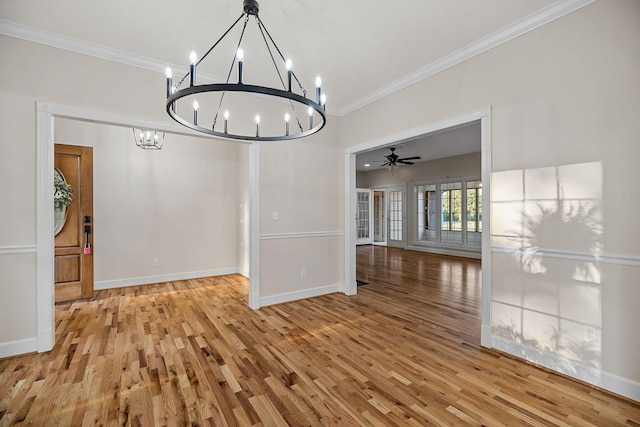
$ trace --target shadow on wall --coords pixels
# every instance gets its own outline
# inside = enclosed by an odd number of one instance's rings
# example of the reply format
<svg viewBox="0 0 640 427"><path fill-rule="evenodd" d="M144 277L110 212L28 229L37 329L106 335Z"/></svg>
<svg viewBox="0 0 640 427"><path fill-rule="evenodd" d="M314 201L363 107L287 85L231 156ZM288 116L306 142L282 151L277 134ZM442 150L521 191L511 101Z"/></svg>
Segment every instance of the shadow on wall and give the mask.
<svg viewBox="0 0 640 427"><path fill-rule="evenodd" d="M518 352L525 346L532 350L530 354L520 354L531 361L531 354L558 356L565 360L578 362L585 367L599 369L601 365L601 270L597 258L602 252L602 170L599 162L494 173L492 184L492 244L508 255L500 259L508 264L498 267L507 273L492 286L492 331L495 336L520 345ZM566 366L552 366L561 371L573 371L576 367Z"/></svg>

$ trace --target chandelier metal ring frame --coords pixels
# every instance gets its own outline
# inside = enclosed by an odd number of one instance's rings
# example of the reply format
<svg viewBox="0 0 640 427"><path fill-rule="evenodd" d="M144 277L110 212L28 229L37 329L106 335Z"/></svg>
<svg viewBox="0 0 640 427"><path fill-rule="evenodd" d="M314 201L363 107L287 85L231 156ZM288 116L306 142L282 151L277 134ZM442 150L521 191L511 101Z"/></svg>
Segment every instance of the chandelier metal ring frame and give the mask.
<svg viewBox="0 0 640 427"><path fill-rule="evenodd" d="M170 117L179 123L196 131L219 137L247 141L272 141L297 139L314 134L322 129L326 123L326 117L324 99L317 78L316 101L306 97L306 91L293 71L287 66L287 74L288 88L284 83L265 34L269 37L279 56L286 65L287 61L264 25L258 16L258 2L254 0L243 0L243 13L225 32L198 61L192 61L189 71L174 87L169 68L167 72L167 93L166 110ZM265 86L246 84L242 81L242 61L234 56L226 83L196 84L196 68L207 56L225 37L244 16L245 18L244 27L237 46L239 50L250 15L255 16L258 27L262 33L266 45L279 78L283 85L284 89L279 89ZM266 136L259 135L259 120L255 136L228 132L227 121L225 116L224 132L215 129L225 92L239 92L280 98L291 105L291 109L297 122L300 132L290 134L288 120L286 124L286 131L284 135ZM204 127L198 124L198 107L194 107L193 120L189 120L177 113L176 102L183 98L200 93L214 93L221 92L222 96L211 127ZM308 129L304 129L293 106L294 102L300 105L307 106L309 114ZM238 83L228 83L236 62L238 66ZM294 92L291 85L292 78L297 82L303 95ZM317 124L313 125L313 113L317 113L320 118ZM178 89L189 76L189 86L182 89Z"/></svg>

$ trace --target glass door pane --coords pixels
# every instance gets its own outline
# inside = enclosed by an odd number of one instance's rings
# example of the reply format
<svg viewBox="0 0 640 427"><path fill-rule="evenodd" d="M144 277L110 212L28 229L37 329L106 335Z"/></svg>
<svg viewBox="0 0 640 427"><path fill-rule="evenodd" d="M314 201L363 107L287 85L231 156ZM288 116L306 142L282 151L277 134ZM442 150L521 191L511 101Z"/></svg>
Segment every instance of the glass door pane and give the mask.
<svg viewBox="0 0 640 427"><path fill-rule="evenodd" d="M371 235L371 223L370 219L371 203L371 190L367 189L357 189L356 227L356 244L369 244L372 242Z"/></svg>
<svg viewBox="0 0 640 427"><path fill-rule="evenodd" d="M373 190L373 215L374 221L373 228L374 230L373 239L375 243L382 243L386 242L386 238L385 209L385 190Z"/></svg>
<svg viewBox="0 0 640 427"><path fill-rule="evenodd" d="M389 245L394 246L403 246L404 242L404 189L390 189L388 193L388 233Z"/></svg>
<svg viewBox="0 0 640 427"><path fill-rule="evenodd" d="M446 243L454 243L458 244L462 243L462 190L462 182L453 182L441 184L441 242Z"/></svg>

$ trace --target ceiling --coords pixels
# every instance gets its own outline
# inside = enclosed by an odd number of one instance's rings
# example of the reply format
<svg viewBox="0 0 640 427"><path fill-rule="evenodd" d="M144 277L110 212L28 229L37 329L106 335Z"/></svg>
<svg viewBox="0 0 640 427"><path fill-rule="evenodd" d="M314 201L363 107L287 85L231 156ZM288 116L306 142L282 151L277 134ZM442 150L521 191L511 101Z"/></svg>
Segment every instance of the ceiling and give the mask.
<svg viewBox="0 0 640 427"><path fill-rule="evenodd" d="M393 144L384 147L361 153L356 156L356 171L365 172L379 169L390 153L389 147L396 147L395 153L401 158L420 156L421 159L412 161L415 163L472 153L481 151L481 130L480 121L473 122L403 141L399 141ZM411 167L402 165L400 167ZM369 167L364 165L369 163Z"/></svg>
<svg viewBox="0 0 640 427"><path fill-rule="evenodd" d="M374 0L261 0L259 16L284 55L293 59L293 69L309 93L313 93L315 76L321 74L329 112L340 115L354 110L382 96L436 72L439 65L457 56L459 61L469 58L460 52L480 52L568 12L563 10L580 0L405 0L401 2ZM126 62L131 58L144 58L143 65L131 59L132 64L156 70L163 75L166 63L187 70L189 52L193 48L202 55L242 13L242 0L189 0L178 2L166 0L117 0L101 1L79 0L1 0L0 5L0 33L16 36L17 32L39 33L33 40L53 39L61 35L63 40L74 42L80 40L89 43L93 50L103 47L119 52L117 61ZM203 75L226 76L238 37L234 36L227 46L221 45L216 50L223 57L213 63L202 63ZM245 37L245 81L267 74L264 64L255 60L258 46L249 42L249 32Z"/></svg>

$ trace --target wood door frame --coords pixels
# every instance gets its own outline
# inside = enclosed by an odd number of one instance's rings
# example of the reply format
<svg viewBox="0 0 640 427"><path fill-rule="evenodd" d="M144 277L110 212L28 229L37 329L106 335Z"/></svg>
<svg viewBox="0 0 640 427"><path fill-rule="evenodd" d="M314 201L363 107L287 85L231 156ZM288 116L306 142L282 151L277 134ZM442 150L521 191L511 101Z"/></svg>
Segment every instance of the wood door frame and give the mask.
<svg viewBox="0 0 640 427"><path fill-rule="evenodd" d="M353 295L357 294L356 271L356 264L355 225L351 220L354 216L356 177L356 154L374 149L393 145L403 141L479 120L481 125L481 177L483 184L483 226L481 258L482 256L482 297L481 346L492 348L491 333L491 263L490 224L491 164L491 129L492 113L490 105L472 111L438 121L426 123L422 125L360 144L345 149L345 215L344 224L345 228L344 249L344 274L342 291L347 295Z"/></svg>
<svg viewBox="0 0 640 427"><path fill-rule="evenodd" d="M53 348L55 341L54 278L54 216L52 195L54 168L54 118L63 118L109 125L134 128L150 128L167 133L216 139L188 129L181 126L81 108L38 101L36 105L36 163L37 167L36 202L36 307L37 318L35 351L46 352ZM250 229L249 238L250 242L249 283L248 305L253 309L260 308L259 263L260 233L259 214L260 188L259 184L260 166L260 143L250 143L249 157L251 205L249 216Z"/></svg>

